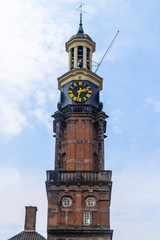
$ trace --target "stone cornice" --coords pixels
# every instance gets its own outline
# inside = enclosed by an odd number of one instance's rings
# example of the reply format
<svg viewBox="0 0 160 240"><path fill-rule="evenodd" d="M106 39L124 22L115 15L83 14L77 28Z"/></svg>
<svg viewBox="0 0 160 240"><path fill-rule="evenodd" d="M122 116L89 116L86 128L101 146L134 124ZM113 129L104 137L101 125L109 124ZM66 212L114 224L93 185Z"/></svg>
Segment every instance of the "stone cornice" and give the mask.
<svg viewBox="0 0 160 240"><path fill-rule="evenodd" d="M92 52L95 52L95 44L96 46L95 42L92 41L88 39L82 38L75 38L67 42L66 43L66 51L69 52L69 50L73 47L79 46L82 45L90 48Z"/></svg>
<svg viewBox="0 0 160 240"><path fill-rule="evenodd" d="M99 90L102 90L103 86L102 87L103 79L104 78L102 78L93 72L83 68L84 69L80 68L82 69L75 69L72 71L70 71L64 74L60 77L58 79L58 89L61 90L61 87L65 84L71 81L72 80L82 80L80 81L86 80L90 81L99 87Z"/></svg>

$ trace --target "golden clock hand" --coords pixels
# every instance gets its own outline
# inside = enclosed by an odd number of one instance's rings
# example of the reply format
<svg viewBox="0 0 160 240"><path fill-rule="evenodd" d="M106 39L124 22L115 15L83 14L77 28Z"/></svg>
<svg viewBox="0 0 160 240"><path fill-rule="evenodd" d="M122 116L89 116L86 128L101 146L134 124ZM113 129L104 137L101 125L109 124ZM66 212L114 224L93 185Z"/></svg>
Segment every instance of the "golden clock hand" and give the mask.
<svg viewBox="0 0 160 240"><path fill-rule="evenodd" d="M81 87L77 92L78 94L77 100L78 98L79 100L79 97L82 91Z"/></svg>
<svg viewBox="0 0 160 240"><path fill-rule="evenodd" d="M89 90L90 89L82 89L82 92L85 92Z"/></svg>

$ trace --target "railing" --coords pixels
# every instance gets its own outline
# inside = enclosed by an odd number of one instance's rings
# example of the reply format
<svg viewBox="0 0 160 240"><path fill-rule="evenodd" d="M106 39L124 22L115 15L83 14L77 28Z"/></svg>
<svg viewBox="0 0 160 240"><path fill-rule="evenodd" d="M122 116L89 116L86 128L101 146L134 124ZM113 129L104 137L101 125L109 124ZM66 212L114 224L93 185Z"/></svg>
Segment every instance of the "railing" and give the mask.
<svg viewBox="0 0 160 240"><path fill-rule="evenodd" d="M111 177L112 173L111 171L65 171L62 170L58 171L47 171L47 181L54 182L64 182L68 183L79 182L91 182L89 183L96 182L107 182L111 181Z"/></svg>
<svg viewBox="0 0 160 240"><path fill-rule="evenodd" d="M77 104L73 105L68 105L61 110L64 114L67 113L95 113L95 114L99 112L101 110L91 105L84 105L86 104L82 105L83 104L79 105L81 104Z"/></svg>

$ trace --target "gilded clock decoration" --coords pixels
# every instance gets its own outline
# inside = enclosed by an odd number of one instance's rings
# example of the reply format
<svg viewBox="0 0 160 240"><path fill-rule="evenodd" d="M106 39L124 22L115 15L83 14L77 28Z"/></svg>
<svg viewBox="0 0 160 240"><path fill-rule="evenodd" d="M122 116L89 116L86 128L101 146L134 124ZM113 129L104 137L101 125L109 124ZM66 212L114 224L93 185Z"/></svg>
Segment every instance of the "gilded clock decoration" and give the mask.
<svg viewBox="0 0 160 240"><path fill-rule="evenodd" d="M73 83L69 86L68 93L69 96L73 101L78 102L84 102L86 101L91 97L92 93L92 89L90 85L85 81L77 81Z"/></svg>

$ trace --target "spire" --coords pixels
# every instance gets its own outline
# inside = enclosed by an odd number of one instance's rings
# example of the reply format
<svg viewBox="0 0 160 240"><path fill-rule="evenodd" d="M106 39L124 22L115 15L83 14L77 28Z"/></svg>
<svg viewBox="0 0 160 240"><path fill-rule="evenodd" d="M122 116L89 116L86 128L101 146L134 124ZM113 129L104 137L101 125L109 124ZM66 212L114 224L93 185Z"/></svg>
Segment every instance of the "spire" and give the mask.
<svg viewBox="0 0 160 240"><path fill-rule="evenodd" d="M84 31L82 25L83 25L82 22L82 12L86 13L82 10L82 8L84 4L81 3L78 9L76 10L80 11L80 21L79 28L78 32L80 33L84 33Z"/></svg>
<svg viewBox="0 0 160 240"><path fill-rule="evenodd" d="M80 18L79 31L77 32L81 33L85 33L84 32L82 25L82 11L80 14Z"/></svg>

